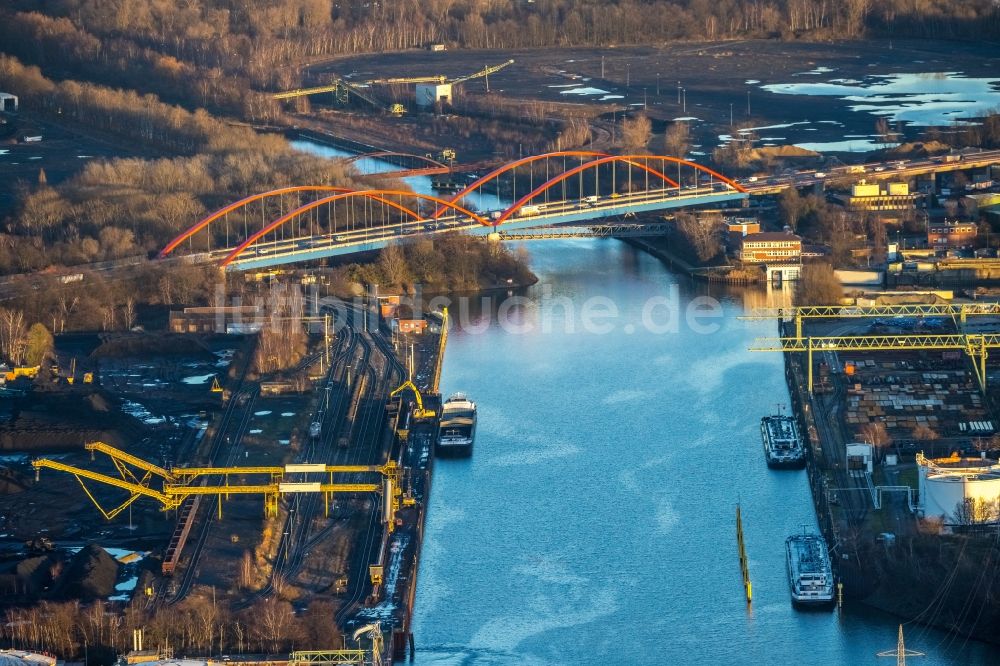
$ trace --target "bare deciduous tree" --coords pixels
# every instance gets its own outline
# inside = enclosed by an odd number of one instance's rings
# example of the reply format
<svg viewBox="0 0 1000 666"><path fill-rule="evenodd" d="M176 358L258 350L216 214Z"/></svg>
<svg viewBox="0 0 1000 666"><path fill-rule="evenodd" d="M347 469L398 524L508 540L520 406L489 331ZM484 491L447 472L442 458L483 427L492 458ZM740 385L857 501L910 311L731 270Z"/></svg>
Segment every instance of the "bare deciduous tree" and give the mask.
<svg viewBox="0 0 1000 666"><path fill-rule="evenodd" d="M639 114L631 118L627 118L622 122L621 135L622 146L626 151L634 153L644 151L652 135L651 126L651 122L645 114Z"/></svg>
<svg viewBox="0 0 1000 666"><path fill-rule="evenodd" d="M20 365L23 361L24 353L26 346L26 326L23 311L0 307L0 350L5 358L15 365Z"/></svg>
<svg viewBox="0 0 1000 666"><path fill-rule="evenodd" d="M687 153L690 148L690 128L687 122L681 121L676 121L668 127L664 135L663 146L665 155L683 158Z"/></svg>

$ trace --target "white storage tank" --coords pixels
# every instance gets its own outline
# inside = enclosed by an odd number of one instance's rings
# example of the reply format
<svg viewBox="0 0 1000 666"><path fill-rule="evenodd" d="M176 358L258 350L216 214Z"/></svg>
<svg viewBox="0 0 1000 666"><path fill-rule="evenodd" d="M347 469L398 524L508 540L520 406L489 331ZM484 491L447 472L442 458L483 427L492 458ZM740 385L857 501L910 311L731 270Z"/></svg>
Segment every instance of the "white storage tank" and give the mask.
<svg viewBox="0 0 1000 666"><path fill-rule="evenodd" d="M925 519L941 519L944 525L971 524L990 524L1000 522L1000 465L997 461L984 458L962 458L955 456L949 458L929 459L918 453L920 507Z"/></svg>

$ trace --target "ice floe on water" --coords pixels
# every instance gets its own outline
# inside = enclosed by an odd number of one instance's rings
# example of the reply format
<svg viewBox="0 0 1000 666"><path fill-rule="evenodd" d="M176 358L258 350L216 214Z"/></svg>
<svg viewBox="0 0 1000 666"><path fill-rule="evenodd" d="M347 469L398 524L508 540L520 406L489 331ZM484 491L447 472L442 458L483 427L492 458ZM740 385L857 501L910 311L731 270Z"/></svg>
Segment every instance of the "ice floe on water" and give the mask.
<svg viewBox="0 0 1000 666"><path fill-rule="evenodd" d="M232 361L235 351L234 349L224 349L213 353L219 358L215 364L217 367L227 367Z"/></svg>
<svg viewBox="0 0 1000 666"><path fill-rule="evenodd" d="M573 87L565 90L560 90L560 94L565 95L570 95L568 94L585 96L604 95L612 94L608 91L597 88L591 87Z"/></svg>
<svg viewBox="0 0 1000 666"><path fill-rule="evenodd" d="M810 75L820 75L826 73L830 73L837 70L824 66L820 66L810 71L795 73L791 76Z"/></svg>
<svg viewBox="0 0 1000 666"><path fill-rule="evenodd" d="M742 137L754 131L776 129L785 129L793 127L812 124L809 120L792 122L762 126L738 129L738 132ZM732 135L728 134L718 135L719 144L725 144L733 140ZM761 137L760 141L772 141L785 140L785 137Z"/></svg>
<svg viewBox="0 0 1000 666"><path fill-rule="evenodd" d="M958 72L930 72L880 75L873 75L858 83L848 79L836 79L823 83L785 83L762 85L761 89L778 94L783 94L837 97L847 102L856 102L848 107L852 110L885 117L894 122L904 122L919 126L952 125L957 119L981 117L1000 106L1000 78L969 78Z"/></svg>
<svg viewBox="0 0 1000 666"><path fill-rule="evenodd" d="M868 152L883 148L895 147L899 143L882 143L866 138L859 139L849 139L841 141L825 142L809 142L795 143L794 145L803 149L822 153L831 152Z"/></svg>
<svg viewBox="0 0 1000 666"><path fill-rule="evenodd" d="M199 375L187 377L181 380L183 384L192 385L199 385L207 383L211 379L216 376L215 373L210 373L205 375Z"/></svg>

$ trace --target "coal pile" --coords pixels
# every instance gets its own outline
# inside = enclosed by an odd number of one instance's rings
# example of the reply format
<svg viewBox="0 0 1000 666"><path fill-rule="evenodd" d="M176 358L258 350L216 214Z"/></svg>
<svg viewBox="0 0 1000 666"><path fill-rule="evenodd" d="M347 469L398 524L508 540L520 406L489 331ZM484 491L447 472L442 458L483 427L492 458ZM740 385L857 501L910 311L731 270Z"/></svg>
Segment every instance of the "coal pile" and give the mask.
<svg viewBox="0 0 1000 666"><path fill-rule="evenodd" d="M115 559L99 546L92 544L84 548L71 559L60 581L59 595L66 598L73 598L87 601L99 598L106 598L114 593L119 566Z"/></svg>

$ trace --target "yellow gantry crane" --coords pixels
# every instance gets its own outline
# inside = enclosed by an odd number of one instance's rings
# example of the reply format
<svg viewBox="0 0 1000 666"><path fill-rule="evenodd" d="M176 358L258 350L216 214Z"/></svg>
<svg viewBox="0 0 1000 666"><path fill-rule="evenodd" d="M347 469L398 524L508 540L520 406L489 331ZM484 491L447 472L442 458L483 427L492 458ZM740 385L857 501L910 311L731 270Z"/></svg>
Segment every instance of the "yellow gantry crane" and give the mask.
<svg viewBox="0 0 1000 666"><path fill-rule="evenodd" d="M981 390L985 392L987 384L986 363L990 349L1000 347L1000 334L917 334L838 336L803 336L803 321L807 319L895 317L950 317L961 332L970 316L1000 316L1000 304L987 302L976 303L914 304L859 306L810 306L756 309L740 319L751 320L778 319L795 321L795 336L782 338L760 338L750 347L750 351L767 352L806 352L808 356L808 390L813 391L813 352L820 351L889 351L953 350L965 352L973 361L973 369Z"/></svg>
<svg viewBox="0 0 1000 666"><path fill-rule="evenodd" d="M973 361L973 368L982 391L986 391L986 361L988 357L988 350L1000 347L1000 334L933 334L929 335L910 334L902 335L820 336L800 338L759 338L748 350L755 352L807 352L808 390L813 392L813 352L842 351L906 351L951 350L964 351Z"/></svg>
<svg viewBox="0 0 1000 666"><path fill-rule="evenodd" d="M797 339L803 339L802 324L805 319L842 318L911 317L950 317L960 329L965 326L969 316L1000 316L1000 303L979 302L981 303L941 304L917 304L858 306L853 305L784 307L774 308L759 308L752 310L751 314L738 317L743 320L763 320L768 319L791 320L795 322Z"/></svg>
<svg viewBox="0 0 1000 666"><path fill-rule="evenodd" d="M85 444L86 451L105 453L110 459L120 476L116 477L44 458L33 461L37 480L43 468L68 473L76 478L87 495L106 519L111 520L141 496L156 500L164 510L177 509L187 497L208 495L218 497L220 518L222 501L233 495L264 495L266 516L277 516L278 502L281 495L299 493L323 493L327 516L332 495L340 493L382 493L386 507L383 517L392 529L394 512L399 508L401 468L392 459L383 465L334 465L303 463L273 466L163 468L101 442ZM108 510L101 505L87 486L85 479L128 491L129 496L121 505ZM374 473L382 476L381 483L359 483L335 482L334 474ZM300 475L326 475L322 481L300 479ZM155 476L161 484L160 490L151 486ZM255 476L265 476L266 480L245 480ZM239 477L237 482L232 482L230 477Z"/></svg>

